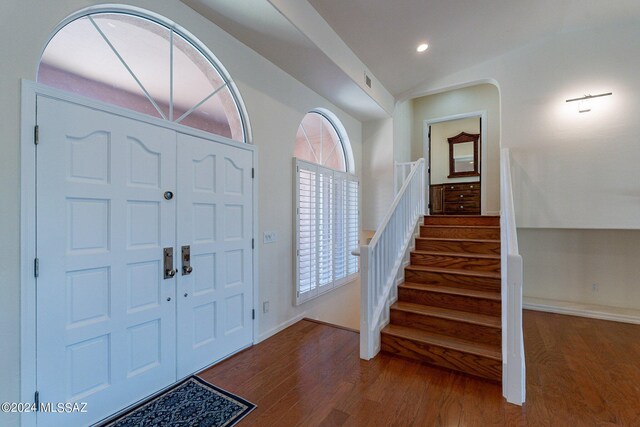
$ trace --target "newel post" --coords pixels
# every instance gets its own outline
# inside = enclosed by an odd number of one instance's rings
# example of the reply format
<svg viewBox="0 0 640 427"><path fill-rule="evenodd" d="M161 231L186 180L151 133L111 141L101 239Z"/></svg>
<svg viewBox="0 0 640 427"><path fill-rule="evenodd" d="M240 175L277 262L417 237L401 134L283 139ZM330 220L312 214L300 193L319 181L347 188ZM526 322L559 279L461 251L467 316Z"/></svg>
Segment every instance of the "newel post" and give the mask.
<svg viewBox="0 0 640 427"><path fill-rule="evenodd" d="M364 245L360 247L360 272L361 284L360 282L361 292L360 319L360 359L369 360L373 357L372 347L373 341L371 335L371 311L370 307L372 306L369 271L369 265L370 257L369 246Z"/></svg>

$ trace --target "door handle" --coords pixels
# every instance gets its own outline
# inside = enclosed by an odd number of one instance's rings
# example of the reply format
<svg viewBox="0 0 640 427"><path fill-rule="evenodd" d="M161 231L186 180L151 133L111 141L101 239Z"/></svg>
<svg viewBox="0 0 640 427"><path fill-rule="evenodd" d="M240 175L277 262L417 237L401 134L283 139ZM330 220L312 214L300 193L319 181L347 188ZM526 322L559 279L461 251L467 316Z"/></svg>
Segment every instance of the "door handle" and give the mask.
<svg viewBox="0 0 640 427"><path fill-rule="evenodd" d="M190 264L190 246L186 245L188 246L182 246L181 250L182 268L182 275L188 275L192 273L193 269L191 265Z"/></svg>
<svg viewBox="0 0 640 427"><path fill-rule="evenodd" d="M173 267L173 247L168 247L163 249L163 258L164 262L163 265L164 275L164 279L169 279L174 277L177 271Z"/></svg>

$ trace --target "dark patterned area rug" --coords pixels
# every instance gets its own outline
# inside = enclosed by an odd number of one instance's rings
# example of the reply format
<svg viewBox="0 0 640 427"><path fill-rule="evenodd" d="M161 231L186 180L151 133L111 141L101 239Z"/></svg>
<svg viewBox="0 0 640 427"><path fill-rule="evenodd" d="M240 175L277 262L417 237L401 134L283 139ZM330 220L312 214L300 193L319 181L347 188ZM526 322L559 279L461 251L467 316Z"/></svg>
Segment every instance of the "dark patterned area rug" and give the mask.
<svg viewBox="0 0 640 427"><path fill-rule="evenodd" d="M254 409L255 405L233 394L214 386L195 376L192 376L167 390L161 394L138 405L114 420L107 421L102 427L146 427L151 426L192 427L229 427L234 425Z"/></svg>

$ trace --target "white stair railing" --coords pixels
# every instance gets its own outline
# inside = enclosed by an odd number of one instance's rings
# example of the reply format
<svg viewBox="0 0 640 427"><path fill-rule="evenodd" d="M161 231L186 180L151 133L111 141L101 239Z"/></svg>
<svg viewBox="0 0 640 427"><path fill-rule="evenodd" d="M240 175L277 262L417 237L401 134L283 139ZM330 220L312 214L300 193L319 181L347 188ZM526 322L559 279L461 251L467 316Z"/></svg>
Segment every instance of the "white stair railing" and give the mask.
<svg viewBox="0 0 640 427"><path fill-rule="evenodd" d="M394 196L399 192L401 188L411 171L413 166L417 162L394 162Z"/></svg>
<svg viewBox="0 0 640 427"><path fill-rule="evenodd" d="M360 358L368 360L372 358L380 351L380 331L389 317L389 308L397 294L396 287L398 279L403 273L402 269L417 226L422 219L424 212L424 180L425 166L424 158L412 163L411 170L401 187L381 224L369 244L360 246L361 266L361 314L360 337Z"/></svg>
<svg viewBox="0 0 640 427"><path fill-rule="evenodd" d="M502 298L502 349L503 371L503 395L509 403L520 405L525 401L525 362L522 326L522 301L523 269L522 258L519 254L513 197L509 150L504 147L501 151L501 183L500 187L501 203L501 246L502 284L501 288Z"/></svg>

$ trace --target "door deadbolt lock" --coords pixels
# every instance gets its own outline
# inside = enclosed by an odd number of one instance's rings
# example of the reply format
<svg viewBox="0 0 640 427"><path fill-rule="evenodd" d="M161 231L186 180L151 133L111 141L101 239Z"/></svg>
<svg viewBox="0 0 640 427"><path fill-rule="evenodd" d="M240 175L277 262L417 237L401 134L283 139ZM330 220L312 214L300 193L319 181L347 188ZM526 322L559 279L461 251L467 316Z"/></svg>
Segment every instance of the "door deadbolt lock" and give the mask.
<svg viewBox="0 0 640 427"><path fill-rule="evenodd" d="M174 195L174 193L170 191L165 191L163 195L166 200L170 200L173 199Z"/></svg>
<svg viewBox="0 0 640 427"><path fill-rule="evenodd" d="M182 246L181 248L182 270L182 275L188 275L192 273L193 269L191 265L190 264L190 246Z"/></svg>
<svg viewBox="0 0 640 427"><path fill-rule="evenodd" d="M164 279L169 279L174 277L177 271L173 267L173 247L168 247L163 249L163 261Z"/></svg>

